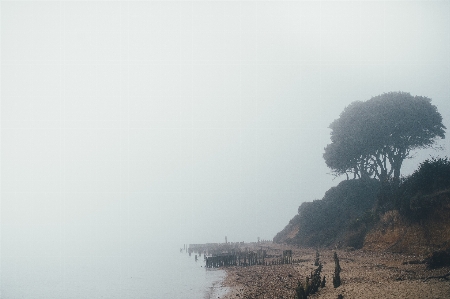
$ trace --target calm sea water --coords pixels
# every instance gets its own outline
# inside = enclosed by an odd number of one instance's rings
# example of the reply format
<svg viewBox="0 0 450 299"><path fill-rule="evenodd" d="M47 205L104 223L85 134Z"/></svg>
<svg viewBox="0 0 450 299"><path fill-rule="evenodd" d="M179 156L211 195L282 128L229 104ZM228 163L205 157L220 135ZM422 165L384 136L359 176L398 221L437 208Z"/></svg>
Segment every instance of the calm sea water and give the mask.
<svg viewBox="0 0 450 299"><path fill-rule="evenodd" d="M67 298L118 298L122 299L133 298L151 299L168 298L201 299L222 296L225 290L218 288L226 273L221 270L205 270L203 257L196 262L193 254L190 258L187 253L180 253L178 248L156 250L146 255L122 257L98 256L44 257L27 257L1 258L1 299L31 298L60 299Z"/></svg>

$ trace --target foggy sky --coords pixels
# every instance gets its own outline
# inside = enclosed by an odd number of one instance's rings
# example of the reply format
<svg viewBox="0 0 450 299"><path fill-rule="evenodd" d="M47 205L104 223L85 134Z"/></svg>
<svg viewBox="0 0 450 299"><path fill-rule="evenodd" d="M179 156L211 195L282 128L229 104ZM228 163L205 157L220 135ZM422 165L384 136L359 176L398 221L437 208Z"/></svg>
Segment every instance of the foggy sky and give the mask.
<svg viewBox="0 0 450 299"><path fill-rule="evenodd" d="M269 240L289 222L302 202L322 198L324 192L344 178L333 179L322 157L325 146L330 143L328 126L352 101L365 100L388 91L402 91L431 98L443 117L445 126L450 129L450 3L443 1L392 2L388 1L210 2L71 2L15 2L1 1L1 258L16 255L81 255L96 252L113 255L142 253L156 240L166 240L174 244L220 242L227 236L229 241L256 241L257 236ZM429 155L450 156L449 141L441 141L444 151L419 151L415 159L405 161L401 174L409 174Z"/></svg>

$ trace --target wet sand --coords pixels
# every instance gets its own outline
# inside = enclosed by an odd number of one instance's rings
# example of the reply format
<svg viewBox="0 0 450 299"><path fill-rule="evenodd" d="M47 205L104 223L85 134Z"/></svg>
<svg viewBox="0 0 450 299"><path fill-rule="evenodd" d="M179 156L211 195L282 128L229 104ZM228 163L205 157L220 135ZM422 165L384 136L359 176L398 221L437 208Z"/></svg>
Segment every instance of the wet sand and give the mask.
<svg viewBox="0 0 450 299"><path fill-rule="evenodd" d="M425 264L416 262L423 260L424 256L412 256L390 253L370 252L359 250L352 251L336 250L342 270L341 275L342 285L334 289L332 282L334 271L333 250L319 250L320 261L323 265L322 276L326 275L326 286L308 298L328 298L336 299L340 293L345 298L426 298L441 299L450 298L450 276L446 279L427 278L433 276L441 276L450 272L450 267L431 270L427 269ZM260 298L277 298L295 299L295 289L300 280L303 284L305 279L315 268L314 263L316 251L312 249L301 249L273 244L272 249L279 252L286 249L293 249L293 260L301 259L299 263L280 265L240 267L232 267L226 268L227 275L221 286L230 288L228 293L219 297L223 299L230 299L243 298L247 299Z"/></svg>

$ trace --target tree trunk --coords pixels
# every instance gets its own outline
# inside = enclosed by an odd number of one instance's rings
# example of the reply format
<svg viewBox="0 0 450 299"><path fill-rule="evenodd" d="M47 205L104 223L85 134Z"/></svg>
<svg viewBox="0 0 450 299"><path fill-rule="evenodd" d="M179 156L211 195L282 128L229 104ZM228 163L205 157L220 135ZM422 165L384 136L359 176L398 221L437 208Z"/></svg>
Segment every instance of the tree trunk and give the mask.
<svg viewBox="0 0 450 299"><path fill-rule="evenodd" d="M394 164L392 166L394 169L394 173L393 178L396 183L399 183L400 179L400 172L403 160L401 157L396 157L394 160Z"/></svg>

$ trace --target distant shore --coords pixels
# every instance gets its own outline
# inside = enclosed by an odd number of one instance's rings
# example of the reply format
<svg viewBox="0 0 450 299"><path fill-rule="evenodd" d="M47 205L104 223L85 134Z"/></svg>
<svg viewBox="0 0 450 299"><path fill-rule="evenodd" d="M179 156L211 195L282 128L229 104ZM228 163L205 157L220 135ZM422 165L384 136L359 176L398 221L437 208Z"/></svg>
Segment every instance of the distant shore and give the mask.
<svg viewBox="0 0 450 299"><path fill-rule="evenodd" d="M334 271L333 251L328 249L319 250L320 261L323 265L322 276L326 275L326 286L308 298L322 298L337 299L339 294L346 298L415 298L419 299L426 298L450 298L450 280L435 277L442 276L450 272L450 267L431 270L427 269L425 264L419 262L425 257L379 252L369 252L360 250L350 251L336 250L342 270L341 275L342 284L337 288L333 288L332 279ZM211 298L231 299L278 298L295 299L295 290L300 280L303 284L306 278L316 267L314 263L316 251L312 249L302 249L291 246L272 244L270 249L280 251L289 249L293 250L293 259L301 261L297 263L265 266L259 265L244 267L239 266L225 267L227 275L221 286L228 289L228 293Z"/></svg>

